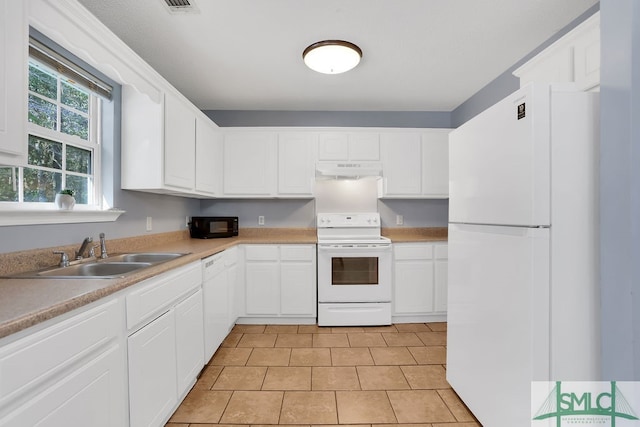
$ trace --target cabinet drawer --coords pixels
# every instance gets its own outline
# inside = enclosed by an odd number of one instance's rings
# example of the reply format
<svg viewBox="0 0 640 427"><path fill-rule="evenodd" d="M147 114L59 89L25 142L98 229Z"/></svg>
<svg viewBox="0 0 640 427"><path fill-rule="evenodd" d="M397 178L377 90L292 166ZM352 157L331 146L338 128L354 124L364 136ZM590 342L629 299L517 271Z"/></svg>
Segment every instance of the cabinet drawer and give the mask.
<svg viewBox="0 0 640 427"><path fill-rule="evenodd" d="M249 261L278 261L278 247L274 245L246 245L245 248L245 259Z"/></svg>
<svg viewBox="0 0 640 427"><path fill-rule="evenodd" d="M280 259L283 261L312 261L315 256L315 246L309 245L284 245L280 247Z"/></svg>
<svg viewBox="0 0 640 427"><path fill-rule="evenodd" d="M68 319L8 345L0 349L0 408L7 398L20 393L36 386L66 368L77 363L80 359L102 347L106 346L111 340L117 338L121 324L120 319L122 315L116 300L112 301Z"/></svg>
<svg viewBox="0 0 640 427"><path fill-rule="evenodd" d="M435 258L438 259L448 259L448 245L446 244L435 244L434 246L434 250Z"/></svg>
<svg viewBox="0 0 640 427"><path fill-rule="evenodd" d="M148 280L142 282L140 287L129 294L126 298L127 326L129 330L138 325L144 320L149 320L155 315L159 314L165 309L182 296L199 286L202 282L201 264L196 262Z"/></svg>
<svg viewBox="0 0 640 427"><path fill-rule="evenodd" d="M433 245L429 244L396 244L393 246L394 250L394 255L396 260L408 260L433 259Z"/></svg>

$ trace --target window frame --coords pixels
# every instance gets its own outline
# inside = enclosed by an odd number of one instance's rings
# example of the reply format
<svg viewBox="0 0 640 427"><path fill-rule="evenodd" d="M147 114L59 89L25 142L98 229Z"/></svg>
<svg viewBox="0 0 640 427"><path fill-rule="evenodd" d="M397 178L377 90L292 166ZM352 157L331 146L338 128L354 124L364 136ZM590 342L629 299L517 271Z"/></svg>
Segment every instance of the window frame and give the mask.
<svg viewBox="0 0 640 427"><path fill-rule="evenodd" d="M87 115L89 123L88 139L84 140L80 136L67 134L59 130L50 129L31 122L25 116L27 137L32 136L43 138L63 144L63 168L58 170L29 164L18 166L7 166L18 169L18 201L12 201L0 202L0 210L46 210L55 209L55 202L24 202L24 173L25 169L52 171L63 174L63 176L89 176L92 181L90 192L91 203L83 204L77 203L74 208L78 210L103 210L101 157L102 147L102 103L100 97L94 92L79 85L72 86L79 86L89 94L89 107ZM73 112L77 111L71 107L62 105L61 94L62 82L70 80L63 75L37 59L30 56L28 59L27 70L34 62L39 68L55 75L57 82L57 90L56 99L49 98L28 89L28 78L25 90L25 97L34 96L56 105L57 129L61 127L61 110L63 106ZM65 150L68 145L91 151L91 174L79 174L66 170Z"/></svg>

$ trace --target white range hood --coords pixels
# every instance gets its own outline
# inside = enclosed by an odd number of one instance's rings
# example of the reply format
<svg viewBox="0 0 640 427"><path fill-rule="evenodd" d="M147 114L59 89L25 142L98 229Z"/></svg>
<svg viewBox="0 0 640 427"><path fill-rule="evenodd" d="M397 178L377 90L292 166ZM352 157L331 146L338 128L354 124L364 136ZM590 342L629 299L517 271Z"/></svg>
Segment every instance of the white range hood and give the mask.
<svg viewBox="0 0 640 427"><path fill-rule="evenodd" d="M316 177L320 179L357 179L367 177L382 177L382 163L380 162L337 161L323 161L317 163L316 170Z"/></svg>

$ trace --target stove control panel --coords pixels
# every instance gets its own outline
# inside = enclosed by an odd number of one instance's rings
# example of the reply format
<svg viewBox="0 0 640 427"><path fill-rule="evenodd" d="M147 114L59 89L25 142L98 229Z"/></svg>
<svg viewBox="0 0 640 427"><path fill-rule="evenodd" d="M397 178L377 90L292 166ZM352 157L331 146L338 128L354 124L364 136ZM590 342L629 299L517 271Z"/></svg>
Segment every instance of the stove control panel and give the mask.
<svg viewBox="0 0 640 427"><path fill-rule="evenodd" d="M317 224L318 228L348 228L371 227L380 227L380 215L377 213L321 213L317 214Z"/></svg>

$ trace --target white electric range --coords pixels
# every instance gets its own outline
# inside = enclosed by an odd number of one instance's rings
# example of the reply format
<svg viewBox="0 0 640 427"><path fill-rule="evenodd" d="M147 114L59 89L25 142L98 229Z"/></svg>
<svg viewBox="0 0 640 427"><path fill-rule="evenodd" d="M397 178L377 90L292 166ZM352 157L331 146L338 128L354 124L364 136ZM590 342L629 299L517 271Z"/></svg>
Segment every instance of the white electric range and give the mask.
<svg viewBox="0 0 640 427"><path fill-rule="evenodd" d="M392 245L390 239L381 236L380 215L376 213L317 213L318 259L318 325L323 326L391 325Z"/></svg>

